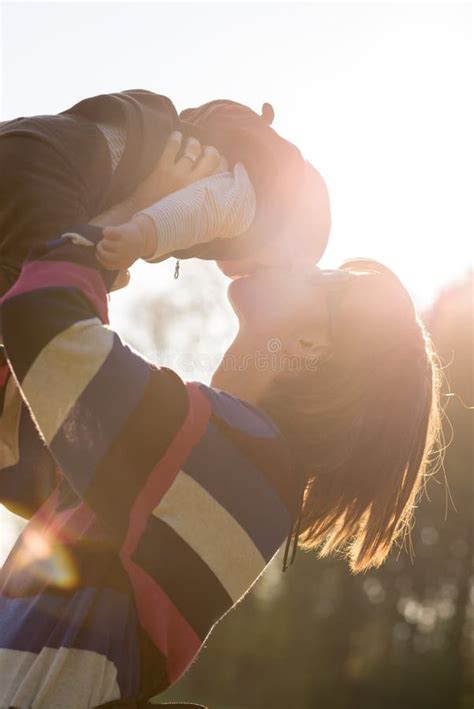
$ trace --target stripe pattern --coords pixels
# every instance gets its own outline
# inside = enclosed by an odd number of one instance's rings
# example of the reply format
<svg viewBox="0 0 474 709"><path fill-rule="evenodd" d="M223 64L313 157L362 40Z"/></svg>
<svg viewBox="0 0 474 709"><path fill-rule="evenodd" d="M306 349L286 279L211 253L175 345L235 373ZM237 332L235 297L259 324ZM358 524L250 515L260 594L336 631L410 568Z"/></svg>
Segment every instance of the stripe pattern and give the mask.
<svg viewBox="0 0 474 709"><path fill-rule="evenodd" d="M156 251L146 260L154 262L164 254L193 246L199 243L206 243L218 238L234 238L245 232L254 220L256 208L256 198L253 186L244 165L238 162L232 170L219 173L193 183L175 193L169 194L156 203L140 212L150 217L155 226L157 241Z"/></svg>
<svg viewBox="0 0 474 709"><path fill-rule="evenodd" d="M57 648L43 647L39 653L25 652L10 649L0 648L0 664L4 678L9 677L9 682L2 681L0 688L0 707L68 707L68 709L82 709L89 706L93 707L120 697L120 689L116 682L117 671L113 663L103 655L91 651L65 647ZM81 673L90 680L90 686L76 680Z"/></svg>
<svg viewBox="0 0 474 709"><path fill-rule="evenodd" d="M29 265L2 304L3 333L9 363L57 471L56 487L25 528L0 574L0 674L8 673L14 658L27 670L24 681L15 672L3 691L9 702L49 691L44 670L45 656L55 677L54 692L66 686L72 675L91 688L86 701L92 703L93 691L103 690L100 701L154 695L176 681L194 659L215 623L247 592L280 547L290 529L294 494L286 446L272 422L261 412L238 399L198 383L184 383L172 371L152 365L127 346L106 324L106 299L103 283L96 283L100 266L84 257L84 247L79 246L74 269L67 266L76 251L69 246L62 270L60 240L57 247ZM10 404L6 407L12 428L18 427L18 410ZM13 449L11 460L21 459L22 451ZM41 278L48 271L48 283Z"/></svg>
<svg viewBox="0 0 474 709"><path fill-rule="evenodd" d="M36 428L6 362L0 362L0 502L18 515L29 518L35 513L54 489L57 479L54 461L48 450L41 441Z"/></svg>

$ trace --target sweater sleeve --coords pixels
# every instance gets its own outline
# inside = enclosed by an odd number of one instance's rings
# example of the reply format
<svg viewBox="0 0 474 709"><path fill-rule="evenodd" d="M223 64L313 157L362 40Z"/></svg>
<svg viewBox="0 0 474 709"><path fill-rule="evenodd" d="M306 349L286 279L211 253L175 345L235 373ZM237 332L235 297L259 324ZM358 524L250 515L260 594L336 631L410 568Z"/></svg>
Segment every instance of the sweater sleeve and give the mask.
<svg viewBox="0 0 474 709"><path fill-rule="evenodd" d="M105 271L95 257L95 245L102 237L102 228L82 224L45 247L37 259L26 263L15 286L2 298L1 311L4 344L9 364L31 416L54 460L74 490L94 511L117 538L122 539L127 529L130 510L137 496L184 422L189 407L186 386L174 372L154 365L129 348L107 324L107 294L117 274Z"/></svg>
<svg viewBox="0 0 474 709"><path fill-rule="evenodd" d="M0 350L0 502L16 514L29 519L43 503L57 484L57 477L54 462L49 452L42 442L19 392L7 363L2 361L2 354Z"/></svg>
<svg viewBox="0 0 474 709"><path fill-rule="evenodd" d="M185 188L167 196L138 214L144 214L151 218L154 224L156 233L156 250L147 261L153 262L159 259L163 254L220 238L232 238L238 236L247 230L254 219L256 207L255 193L251 182L243 163L237 163L232 171L219 173L194 183Z"/></svg>

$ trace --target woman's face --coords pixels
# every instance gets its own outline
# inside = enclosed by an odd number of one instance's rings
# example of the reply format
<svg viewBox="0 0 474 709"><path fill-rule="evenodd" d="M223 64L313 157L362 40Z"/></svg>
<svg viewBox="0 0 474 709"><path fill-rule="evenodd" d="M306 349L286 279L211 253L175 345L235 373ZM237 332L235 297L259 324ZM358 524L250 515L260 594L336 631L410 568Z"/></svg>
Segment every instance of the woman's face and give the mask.
<svg viewBox="0 0 474 709"><path fill-rule="evenodd" d="M307 264L315 263L321 256L321 248L319 242L309 233L296 239L293 227L285 231L280 231L276 240L273 233L265 234L264 230L256 230L255 237L257 247L253 249L252 255L246 258L229 260L218 260L217 264L220 270L227 276L233 279L243 276L251 275L257 270L263 267L285 269L288 263L304 259Z"/></svg>
<svg viewBox="0 0 474 709"><path fill-rule="evenodd" d="M275 267L259 267L250 275L232 280L228 290L228 298L239 320L240 330L259 339L284 339L293 332L305 332L312 328L316 331L327 323L327 306L325 288L318 287L317 276L320 270L313 266L299 264L289 268Z"/></svg>

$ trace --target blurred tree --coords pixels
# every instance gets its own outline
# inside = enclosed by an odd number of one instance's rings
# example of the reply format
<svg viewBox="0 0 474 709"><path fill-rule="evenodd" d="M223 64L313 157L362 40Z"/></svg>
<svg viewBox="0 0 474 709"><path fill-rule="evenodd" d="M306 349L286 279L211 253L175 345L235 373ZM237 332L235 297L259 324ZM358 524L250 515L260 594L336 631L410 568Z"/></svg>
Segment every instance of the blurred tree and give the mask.
<svg viewBox="0 0 474 709"><path fill-rule="evenodd" d="M144 291L133 274L131 289L115 314L114 325L129 343L155 362L172 368L185 379L195 379L208 383L212 374L236 330L236 320L225 296L226 280L213 263L186 261L181 266L181 274L178 280L171 279L170 287L165 291L153 292L150 288ZM154 264L150 269L157 268L162 273Z"/></svg>

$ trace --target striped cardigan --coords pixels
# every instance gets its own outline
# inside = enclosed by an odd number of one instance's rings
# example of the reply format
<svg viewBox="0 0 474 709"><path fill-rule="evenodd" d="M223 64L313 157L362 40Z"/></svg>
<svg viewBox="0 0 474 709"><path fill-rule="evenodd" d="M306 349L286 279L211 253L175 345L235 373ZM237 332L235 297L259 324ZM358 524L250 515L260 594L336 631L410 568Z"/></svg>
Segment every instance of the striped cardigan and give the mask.
<svg viewBox="0 0 474 709"><path fill-rule="evenodd" d="M46 445L42 452L53 464L58 481L51 495L26 526L0 574L0 706L89 708L116 698L144 699L159 693L174 683L192 662L215 623L247 592L288 536L296 502L288 448L272 422L260 410L243 401L199 383L185 383L170 369L157 367L129 348L107 324L107 291L115 274L103 270L95 258L94 244L101 238L102 229L87 225L73 228L81 237L62 237L48 245L36 259L26 264L18 281L3 299L1 310L4 343L10 366L28 410ZM19 449L12 456L11 474L25 462ZM27 416L24 408L13 416L18 423Z"/></svg>

